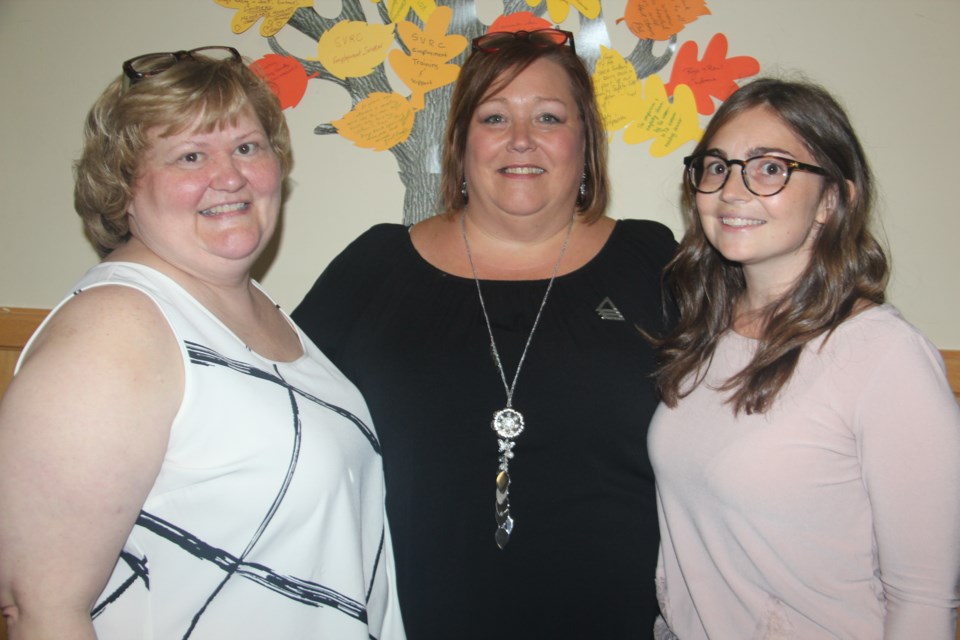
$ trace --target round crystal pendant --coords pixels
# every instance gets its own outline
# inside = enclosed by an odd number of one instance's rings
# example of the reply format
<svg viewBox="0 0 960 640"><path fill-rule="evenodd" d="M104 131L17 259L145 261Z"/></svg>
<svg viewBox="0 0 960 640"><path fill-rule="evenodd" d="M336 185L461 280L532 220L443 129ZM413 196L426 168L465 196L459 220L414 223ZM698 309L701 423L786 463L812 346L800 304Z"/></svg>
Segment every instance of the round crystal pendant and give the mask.
<svg viewBox="0 0 960 640"><path fill-rule="evenodd" d="M491 425L492 429L502 438L513 438L519 435L524 429L524 423L523 416L517 411L510 408L505 408L495 412Z"/></svg>

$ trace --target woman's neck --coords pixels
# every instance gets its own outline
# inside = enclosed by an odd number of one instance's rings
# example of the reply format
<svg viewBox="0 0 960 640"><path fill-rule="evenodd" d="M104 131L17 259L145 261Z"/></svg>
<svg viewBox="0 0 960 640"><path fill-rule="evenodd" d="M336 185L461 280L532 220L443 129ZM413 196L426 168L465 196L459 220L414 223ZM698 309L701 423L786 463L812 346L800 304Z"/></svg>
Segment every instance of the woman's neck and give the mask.
<svg viewBox="0 0 960 640"><path fill-rule="evenodd" d="M573 211L566 220L558 217L546 218L531 216L520 218L492 219L471 214L469 208L455 215L464 244L468 241L478 273L505 274L509 280L512 275L526 273L552 273L563 245L567 243L575 221Z"/></svg>
<svg viewBox="0 0 960 640"><path fill-rule="evenodd" d="M602 249L614 227L614 220L604 218L588 225L578 218L566 221L550 233L534 234L527 236L491 232L489 226L474 223L469 213L462 220L478 277L487 280L537 280L550 278L556 265L566 236L570 233L567 249L557 271L559 276L578 269L591 260ZM462 277L473 278L473 273L467 258L461 223L461 212L452 212L430 218L414 226L410 236L414 246L424 259L442 271Z"/></svg>

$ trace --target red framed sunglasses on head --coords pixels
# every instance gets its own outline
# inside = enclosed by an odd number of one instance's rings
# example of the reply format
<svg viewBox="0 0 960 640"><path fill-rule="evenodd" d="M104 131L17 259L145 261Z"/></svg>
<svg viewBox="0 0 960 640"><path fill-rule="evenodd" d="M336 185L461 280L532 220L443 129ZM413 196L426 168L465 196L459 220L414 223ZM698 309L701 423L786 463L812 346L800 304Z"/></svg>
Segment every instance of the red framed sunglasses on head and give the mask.
<svg viewBox="0 0 960 640"><path fill-rule="evenodd" d="M573 32L552 28L546 28L530 31L523 30L513 31L504 31L490 32L473 39L472 44L473 50L485 53L494 53L500 50L506 43L518 40L524 40L535 46L545 48L564 45L568 43L575 54L576 52Z"/></svg>

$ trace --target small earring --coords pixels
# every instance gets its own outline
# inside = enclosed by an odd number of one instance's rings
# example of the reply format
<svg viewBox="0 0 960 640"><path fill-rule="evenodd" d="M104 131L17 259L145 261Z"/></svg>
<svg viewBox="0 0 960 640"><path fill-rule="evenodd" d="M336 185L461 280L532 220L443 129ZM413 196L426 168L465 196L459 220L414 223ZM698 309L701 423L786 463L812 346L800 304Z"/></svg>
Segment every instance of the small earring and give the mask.
<svg viewBox="0 0 960 640"><path fill-rule="evenodd" d="M468 201L468 196L467 183L465 179L461 182L461 187L460 191L463 198L464 202Z"/></svg>
<svg viewBox="0 0 960 640"><path fill-rule="evenodd" d="M587 184L586 186L587 176L585 171L582 176L581 182L579 186L579 190L576 204L579 206L583 206L586 202L587 192Z"/></svg>

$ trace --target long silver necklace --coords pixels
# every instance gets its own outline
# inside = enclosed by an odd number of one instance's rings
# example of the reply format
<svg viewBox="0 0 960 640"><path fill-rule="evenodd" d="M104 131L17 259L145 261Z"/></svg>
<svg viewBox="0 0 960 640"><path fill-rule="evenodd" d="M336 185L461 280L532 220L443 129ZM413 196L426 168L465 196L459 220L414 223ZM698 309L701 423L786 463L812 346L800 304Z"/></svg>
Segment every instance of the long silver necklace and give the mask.
<svg viewBox="0 0 960 640"><path fill-rule="evenodd" d="M510 480L509 471L509 461L514 458L514 440L524 429L525 425L523 415L512 407L512 402L518 378L534 333L537 327L568 245L575 218L571 218L558 258L519 360L512 382L508 385L506 376L496 344L466 232L464 211L460 218L460 228L489 337L492 356L503 383L506 394L506 406L494 413L490 426L498 434L499 465L496 481L496 492L495 513L497 525L495 540L500 550L506 547L514 527L514 520L510 512L509 493Z"/></svg>

